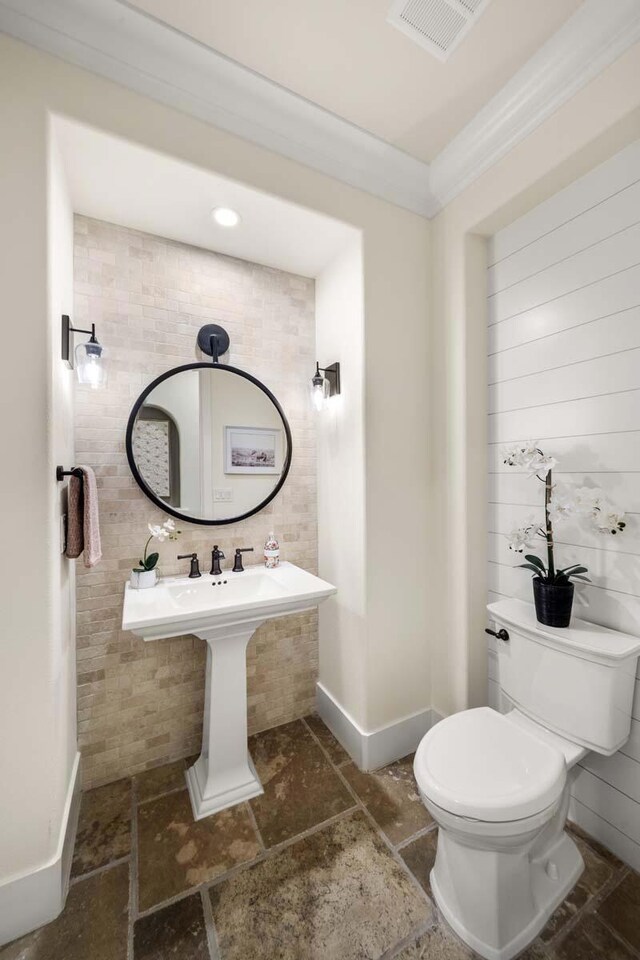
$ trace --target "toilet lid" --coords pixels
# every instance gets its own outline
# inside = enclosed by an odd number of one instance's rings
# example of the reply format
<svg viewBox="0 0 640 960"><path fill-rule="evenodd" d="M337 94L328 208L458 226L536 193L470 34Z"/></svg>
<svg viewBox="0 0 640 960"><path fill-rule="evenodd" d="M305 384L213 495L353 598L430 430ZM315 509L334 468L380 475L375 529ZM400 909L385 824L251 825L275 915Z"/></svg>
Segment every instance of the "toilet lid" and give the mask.
<svg viewBox="0 0 640 960"><path fill-rule="evenodd" d="M553 803L561 795L566 779L565 759L560 751L512 722L491 708L483 707L454 714L435 725L424 737L417 750L414 763L414 772L422 793L435 804L454 814L482 821L499 822L522 819L540 812Z"/></svg>

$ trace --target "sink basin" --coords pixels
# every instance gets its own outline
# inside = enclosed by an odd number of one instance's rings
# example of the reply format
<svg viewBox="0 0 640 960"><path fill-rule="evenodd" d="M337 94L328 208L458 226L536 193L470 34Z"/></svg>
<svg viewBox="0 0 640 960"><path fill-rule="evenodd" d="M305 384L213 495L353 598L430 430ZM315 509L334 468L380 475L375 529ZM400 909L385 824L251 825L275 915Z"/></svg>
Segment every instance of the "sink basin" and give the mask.
<svg viewBox="0 0 640 960"><path fill-rule="evenodd" d="M122 628L148 640L168 638L186 634L200 635L201 630L241 623L254 619L263 620L309 609L336 591L335 587L291 563L284 562L274 569L267 569L261 566L248 567L243 573L224 572L222 576L203 576L199 579L179 578L162 578L154 588L138 590L126 585Z"/></svg>
<svg viewBox="0 0 640 960"><path fill-rule="evenodd" d="M135 590L127 583L125 590L122 627L149 642L189 634L195 635L207 641L207 659L202 752L195 764L187 771L186 776L194 817L200 819L260 794L263 790L247 748L246 648L251 636L265 620L310 609L337 591L335 587L291 563L285 562L273 569L253 565L241 573L225 572L220 576L164 578L152 589Z"/></svg>

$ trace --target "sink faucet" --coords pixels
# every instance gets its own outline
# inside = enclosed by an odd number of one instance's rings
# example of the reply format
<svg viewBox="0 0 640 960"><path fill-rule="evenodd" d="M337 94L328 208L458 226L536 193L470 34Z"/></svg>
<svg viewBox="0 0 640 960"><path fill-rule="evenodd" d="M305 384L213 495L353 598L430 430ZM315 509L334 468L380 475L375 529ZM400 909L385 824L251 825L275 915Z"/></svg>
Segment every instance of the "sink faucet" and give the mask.
<svg viewBox="0 0 640 960"><path fill-rule="evenodd" d="M197 553L193 553L189 553L182 555L178 555L176 559L191 559L190 569L189 578L198 578L202 576L199 567L199 563Z"/></svg>
<svg viewBox="0 0 640 960"><path fill-rule="evenodd" d="M217 576L221 575L222 573L220 566L220 560L225 558L225 554L219 549L218 545L214 545L212 552L212 565L210 575Z"/></svg>
<svg viewBox="0 0 640 960"><path fill-rule="evenodd" d="M253 548L236 548L235 553L234 561L233 572L244 572L242 553L247 552L253 552Z"/></svg>

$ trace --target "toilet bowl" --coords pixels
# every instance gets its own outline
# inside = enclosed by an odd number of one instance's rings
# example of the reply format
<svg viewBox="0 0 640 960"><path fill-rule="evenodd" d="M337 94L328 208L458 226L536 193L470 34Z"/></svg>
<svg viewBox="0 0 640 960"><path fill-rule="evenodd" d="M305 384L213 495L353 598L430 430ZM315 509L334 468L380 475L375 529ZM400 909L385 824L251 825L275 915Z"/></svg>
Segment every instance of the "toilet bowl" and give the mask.
<svg viewBox="0 0 640 960"><path fill-rule="evenodd" d="M415 755L414 771L421 797L440 829L436 861L430 878L435 900L448 923L466 943L487 960L507 960L525 948L575 884L584 868L580 852L563 830L567 812L570 776L568 768L587 752L545 730L538 736L535 723L515 710L505 716L487 707L460 712L442 721L424 737Z"/></svg>
<svg viewBox="0 0 640 960"><path fill-rule="evenodd" d="M564 829L577 762L590 751L612 756L628 738L631 727L631 710L640 639L575 619L569 628L551 628L538 623L532 605L516 600L503 600L488 606L495 640L501 692L513 709L504 714L488 707L466 710L442 720L424 736L415 754L414 772L422 800L439 827L436 859L430 878L434 898L446 921L475 952L488 960L510 960L532 941L576 883L584 867L580 852Z"/></svg>

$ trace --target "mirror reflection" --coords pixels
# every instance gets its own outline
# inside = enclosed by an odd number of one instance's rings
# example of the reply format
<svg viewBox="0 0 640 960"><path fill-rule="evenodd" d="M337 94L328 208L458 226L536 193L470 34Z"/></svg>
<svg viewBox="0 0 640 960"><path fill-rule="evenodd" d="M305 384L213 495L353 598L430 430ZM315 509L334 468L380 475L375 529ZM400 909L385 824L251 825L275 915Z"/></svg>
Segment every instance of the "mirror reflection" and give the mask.
<svg viewBox="0 0 640 960"><path fill-rule="evenodd" d="M222 366L200 364L190 368L179 368L143 395L132 415L127 436L127 451L134 475L142 488L157 503L184 517L207 523L230 522L260 509L277 491L288 471L290 448L288 425L275 400L262 384L240 371Z"/></svg>

